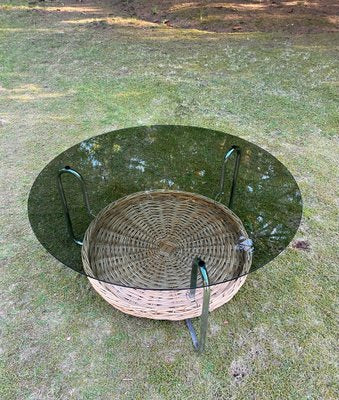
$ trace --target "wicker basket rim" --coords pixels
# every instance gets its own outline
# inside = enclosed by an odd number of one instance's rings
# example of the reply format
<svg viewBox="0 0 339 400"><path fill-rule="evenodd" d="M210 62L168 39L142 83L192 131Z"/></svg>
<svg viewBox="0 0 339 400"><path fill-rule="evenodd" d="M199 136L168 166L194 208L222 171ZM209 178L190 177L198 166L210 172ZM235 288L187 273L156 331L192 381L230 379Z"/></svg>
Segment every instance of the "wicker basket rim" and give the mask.
<svg viewBox="0 0 339 400"><path fill-rule="evenodd" d="M215 200L203 195L192 192L178 190L164 189L153 189L142 191L134 192L124 196L110 203L102 209L99 212L87 228L84 238L82 249L82 254L83 262L86 257L86 253L87 245L91 235L88 233L93 231L103 215L112 208L123 203L140 196L150 195L151 198L152 195L165 194L173 195L177 194L186 196L192 199L201 200L225 211L228 215L238 227L241 234L247 240L248 235L239 217L225 205ZM179 290L186 290L190 287L174 288L163 288L141 287L128 286L118 282L107 282L92 275L85 271L88 277L102 283L106 283L122 287L139 290L171 291ZM210 284L211 287L215 286L239 279L239 278L247 275L249 271L247 272L219 282L214 282Z"/></svg>
<svg viewBox="0 0 339 400"><path fill-rule="evenodd" d="M240 218L230 209L225 205L213 199L203 195L192 192L182 191L178 190L162 189L154 189L148 190L135 192L128 194L110 203L100 210L96 216L91 222L86 231L89 231L90 226L95 225L100 218L107 210L116 205L133 198L141 195L154 194L177 194L186 195L190 197L206 201L207 202L228 212L229 215L232 216L235 221L239 226L244 234L245 239L249 237L246 231Z"/></svg>

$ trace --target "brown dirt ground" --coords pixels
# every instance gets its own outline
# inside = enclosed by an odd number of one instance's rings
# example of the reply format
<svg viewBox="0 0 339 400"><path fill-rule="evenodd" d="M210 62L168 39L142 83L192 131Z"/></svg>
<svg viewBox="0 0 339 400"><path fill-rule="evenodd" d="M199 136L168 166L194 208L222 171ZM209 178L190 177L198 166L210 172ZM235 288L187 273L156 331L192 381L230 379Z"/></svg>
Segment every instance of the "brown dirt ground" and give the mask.
<svg viewBox="0 0 339 400"><path fill-rule="evenodd" d="M103 23L109 18L135 19L150 28L160 25L169 27L190 28L215 32L273 32L280 31L297 34L309 33L330 32L338 31L339 13L339 4L332 0L241 0L215 1L205 0L201 1L195 0L187 2L172 0L84 0L80 1L36 0L28 1L29 6L43 8L48 12L53 7L60 7L59 11L63 12L67 6L76 6L83 15L101 18ZM102 23L97 23L93 26L101 27Z"/></svg>
<svg viewBox="0 0 339 400"><path fill-rule="evenodd" d="M112 8L122 16L127 16L158 23L163 23L174 27L193 28L218 32L251 31L260 31L264 32L283 31L294 33L310 33L334 31L338 30L338 20L339 4L332 0L308 0L302 1L280 0L241 0L215 1L206 0L201 2L197 0L186 2L174 0L131 0L127 1L112 1Z"/></svg>

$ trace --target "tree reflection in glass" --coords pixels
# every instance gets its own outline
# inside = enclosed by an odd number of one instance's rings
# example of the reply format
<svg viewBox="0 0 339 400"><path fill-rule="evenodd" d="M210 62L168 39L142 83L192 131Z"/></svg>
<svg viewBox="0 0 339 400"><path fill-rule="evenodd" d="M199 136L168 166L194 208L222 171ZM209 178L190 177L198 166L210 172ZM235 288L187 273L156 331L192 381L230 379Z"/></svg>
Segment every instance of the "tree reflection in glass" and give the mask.
<svg viewBox="0 0 339 400"><path fill-rule="evenodd" d="M165 125L161 126L139 127L115 131L91 138L70 148L51 161L38 176L31 189L28 206L30 222L35 233L42 245L61 262L79 272L83 272L80 251L80 247L73 243L68 237L62 208L56 185L56 177L58 170L68 165L76 170L83 176L87 187L91 209L96 214L108 204L128 194L140 191L159 189L181 190L200 194L214 199L219 187L221 166L225 152L234 144L241 148L241 158L235 196L232 210L242 221L254 247L251 271L263 266L281 252L290 242L299 226L302 210L301 195L297 184L287 168L268 152L249 142L225 133L194 127ZM83 203L79 185L69 176L64 176L63 180L65 192L69 205L75 233L79 236L83 235L90 221ZM231 161L226 167L225 182L225 195L222 199L222 203L227 205L233 170ZM229 279L236 278L240 271L231 271Z"/></svg>

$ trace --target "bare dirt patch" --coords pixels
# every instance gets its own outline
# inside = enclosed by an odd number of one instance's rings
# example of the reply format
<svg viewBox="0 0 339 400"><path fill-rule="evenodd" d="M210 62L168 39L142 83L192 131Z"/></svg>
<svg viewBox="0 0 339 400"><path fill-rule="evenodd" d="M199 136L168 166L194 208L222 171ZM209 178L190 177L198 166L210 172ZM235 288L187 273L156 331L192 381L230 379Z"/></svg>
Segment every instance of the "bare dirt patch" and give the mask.
<svg viewBox="0 0 339 400"><path fill-rule="evenodd" d="M197 0L190 1L166 0L100 0L67 1L51 0L27 1L27 6L5 6L5 9L27 10L28 12L37 13L42 17L48 14L61 14L69 23L85 25L100 29L119 25L153 29L157 27L196 29L213 32L283 32L295 34L329 32L338 32L339 14L339 4L331 0L229 0L225 1Z"/></svg>
<svg viewBox="0 0 339 400"><path fill-rule="evenodd" d="M143 0L126 0L124 1L115 1L112 5L112 13L124 17L131 17L146 21L165 25L169 27L192 28L217 32L239 32L254 31L269 32L282 31L292 33L310 33L336 31L338 27L338 5L332 0L257 0L199 1L155 0L151 1Z"/></svg>
<svg viewBox="0 0 339 400"><path fill-rule="evenodd" d="M235 383L242 383L247 377L250 373L251 372L250 368L244 360L240 359L237 360L232 362L230 368L230 373Z"/></svg>

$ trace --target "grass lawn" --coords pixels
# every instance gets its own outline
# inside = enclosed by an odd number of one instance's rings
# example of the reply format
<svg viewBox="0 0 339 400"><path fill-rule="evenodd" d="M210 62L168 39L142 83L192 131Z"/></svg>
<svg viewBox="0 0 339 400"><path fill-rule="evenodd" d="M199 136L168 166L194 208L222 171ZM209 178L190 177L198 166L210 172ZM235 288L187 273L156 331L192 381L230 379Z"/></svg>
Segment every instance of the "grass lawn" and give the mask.
<svg viewBox="0 0 339 400"><path fill-rule="evenodd" d="M297 34L286 32L254 32L220 33L169 27L140 19L119 17L106 22L96 18L109 12L85 2L71 5L56 2L28 7L28 1L0 1L0 55L1 261L1 347L0 396L1 400L98 399L280 399L337 399L336 312L337 213L335 176L338 172L338 105L336 49L338 34L329 32ZM304 201L304 218L296 237L310 241L310 251L297 250L291 247L266 267L250 275L243 287L231 302L211 314L206 352L200 356L193 352L189 336L184 324L133 318L110 307L91 289L87 279L64 267L44 250L33 235L27 218L27 199L31 185L42 168L60 152L86 138L115 129L147 124L173 124L194 125L224 131L251 141L271 152L289 168L300 186Z"/></svg>

